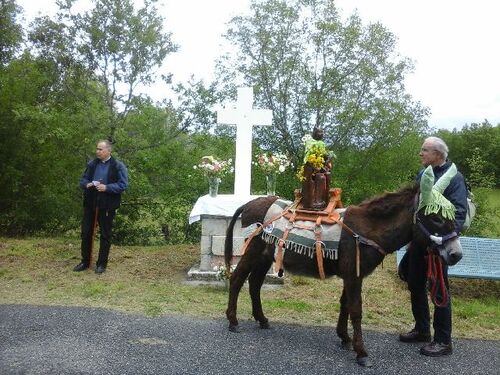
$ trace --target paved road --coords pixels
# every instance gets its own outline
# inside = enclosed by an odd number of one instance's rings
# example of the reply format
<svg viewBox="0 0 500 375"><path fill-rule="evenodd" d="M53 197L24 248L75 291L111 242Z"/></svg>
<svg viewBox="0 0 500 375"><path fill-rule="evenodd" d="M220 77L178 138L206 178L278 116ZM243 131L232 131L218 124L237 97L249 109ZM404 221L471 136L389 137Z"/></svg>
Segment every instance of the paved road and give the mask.
<svg viewBox="0 0 500 375"><path fill-rule="evenodd" d="M185 374L354 374L483 374L500 374L500 341L454 340L454 355L442 358L427 358L418 353L419 345L398 343L394 334L365 331L365 341L375 366L368 369L356 365L354 352L341 349L333 329L326 327L308 327L277 324L270 330L261 330L254 321L241 321L242 333L228 333L225 320L212 320L187 317L170 317L150 318L102 309L87 308L16 305L0 305L0 374Z"/></svg>

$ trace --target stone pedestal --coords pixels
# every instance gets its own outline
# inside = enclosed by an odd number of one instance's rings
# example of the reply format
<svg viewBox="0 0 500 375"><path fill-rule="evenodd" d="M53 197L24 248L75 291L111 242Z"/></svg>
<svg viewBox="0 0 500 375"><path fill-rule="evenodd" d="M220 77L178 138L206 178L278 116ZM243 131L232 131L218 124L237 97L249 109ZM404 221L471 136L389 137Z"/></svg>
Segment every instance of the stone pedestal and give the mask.
<svg viewBox="0 0 500 375"><path fill-rule="evenodd" d="M224 248L227 228L236 209L250 200L258 196L251 196L244 198L240 198L230 195L220 195L215 198L211 198L207 196L200 197L193 209L190 215L190 223L201 220L200 259L199 263L194 265L188 273L188 280L211 281L216 281L215 276L214 267L225 263L224 258ZM233 258L232 263L236 265L240 258L240 253L244 240L241 225L241 220L239 217L235 224L233 232ZM282 283L282 279L275 278L270 274L266 279L266 283Z"/></svg>
<svg viewBox="0 0 500 375"><path fill-rule="evenodd" d="M226 235L226 231L231 219L231 217L213 215L201 215L201 221L202 229L200 245L200 263L199 267L200 271L212 271L214 266L224 263L224 248ZM233 233L233 253L234 259L233 263L237 263L239 260L240 251L244 241L241 231L241 219L238 219L235 225Z"/></svg>

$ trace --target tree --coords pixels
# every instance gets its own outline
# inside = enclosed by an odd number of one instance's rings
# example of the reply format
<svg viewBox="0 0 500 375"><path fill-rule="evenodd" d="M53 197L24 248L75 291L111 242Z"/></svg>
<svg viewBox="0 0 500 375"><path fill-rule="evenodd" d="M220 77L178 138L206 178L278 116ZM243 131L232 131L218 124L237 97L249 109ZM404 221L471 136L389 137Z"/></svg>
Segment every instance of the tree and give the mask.
<svg viewBox="0 0 500 375"><path fill-rule="evenodd" d="M126 162L131 172L131 188L124 200L134 200L140 187L153 192L157 189L158 176L138 167L139 162L148 167L153 160L168 170L163 156L169 142L175 145L179 134L177 116L170 107L155 108L147 96L137 94L138 86L150 83L154 74L154 70L175 47L170 41L170 34L162 33L162 19L158 16L154 7L155 1L145 1L143 8L136 11L128 0L96 0L94 9L73 15L72 10L75 1L59 1L60 13L53 19L46 17L36 19L30 31L30 51L11 61L0 73L0 141L1 146L0 181L3 185L0 194L0 231L13 234L62 231L77 227L81 202L78 179L88 159L93 157L96 139L111 137L117 142L116 154ZM141 221L140 209L135 209L134 218Z"/></svg>
<svg viewBox="0 0 500 375"><path fill-rule="evenodd" d="M311 132L313 125L324 129L326 142L337 154L340 167L334 172L339 182L353 190L353 199L357 200L382 188L391 188L408 177L408 169L419 165L416 157L421 137L427 129L426 117L428 110L412 100L404 89L404 76L412 70L411 61L396 54L396 37L379 23L364 26L356 13L343 23L332 0L300 0L290 1L274 0L260 1L254 0L251 4L252 15L232 18L226 37L230 44L238 48L237 54L223 56L218 63L218 74L221 90L233 89L237 83L254 86L257 97L257 104L273 110L274 128L257 129L257 142L262 148L293 154L295 165L299 164L302 152L301 136ZM379 185L373 187L372 180L379 180ZM374 175L381 176L380 180L374 179ZM369 182L360 186L359 181ZM402 153L400 149L413 151Z"/></svg>
<svg viewBox="0 0 500 375"><path fill-rule="evenodd" d="M127 118L127 114L132 108L139 86L149 86L156 76L155 69L159 68L168 54L176 51L177 47L171 40L171 34L163 31L163 18L158 15L155 5L158 0L146 0L143 7L136 11L131 0L94 0L92 9L79 13L72 13L75 0L58 1L60 9L55 22L47 18L38 19L35 31L31 34L31 39L40 52L47 56L47 50L65 71L69 66L76 64L83 67L94 75L89 77L102 83L104 99L108 110L108 117L102 126L110 139L114 140L118 129L123 126Z"/></svg>
<svg viewBox="0 0 500 375"><path fill-rule="evenodd" d="M17 18L21 10L21 8L16 4L15 0L0 0L0 67L8 63L14 55L23 39L22 27L17 22Z"/></svg>
<svg viewBox="0 0 500 375"><path fill-rule="evenodd" d="M482 123L465 124L460 130L454 129L453 131L445 130L441 130L437 132L437 136L442 138L447 144L450 150L450 159L454 161L467 179L474 173L483 173L492 174L495 187L500 185L500 165L497 160L500 160L500 124L493 126L486 120ZM481 172L476 169L477 163L469 163L472 157L477 160L481 160Z"/></svg>

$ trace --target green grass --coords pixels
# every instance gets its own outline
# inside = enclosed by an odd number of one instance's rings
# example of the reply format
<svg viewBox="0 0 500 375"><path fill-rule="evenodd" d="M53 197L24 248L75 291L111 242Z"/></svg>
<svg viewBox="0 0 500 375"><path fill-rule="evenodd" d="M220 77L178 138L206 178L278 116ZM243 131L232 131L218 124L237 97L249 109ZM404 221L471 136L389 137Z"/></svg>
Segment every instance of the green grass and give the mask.
<svg viewBox="0 0 500 375"><path fill-rule="evenodd" d="M488 198L488 203L492 209L493 214L492 217L492 233L495 238L500 238L500 189L490 189L487 194Z"/></svg>
<svg viewBox="0 0 500 375"><path fill-rule="evenodd" d="M0 299L1 303L70 306L100 307L149 316L160 316L168 314L177 314L223 319L227 301L227 292L223 287L211 286L194 286L184 283L188 270L199 258L199 245L186 245L155 247L113 246L107 272L98 276L92 270L76 273L71 270L79 261L79 240L43 238L20 239L0 238ZM334 327L338 316L342 281L336 277L324 281L288 275L282 288L264 288L262 292L263 309L271 322L292 323L306 325L320 325ZM380 267L363 282L363 326L370 329L394 332L408 330L412 324L409 297L405 284L397 278L395 256L391 255L384 261L384 268ZM497 339L500 335L500 282L495 281L464 279L451 279L454 308L454 337ZM252 319L250 300L246 287L239 296L238 315L241 320Z"/></svg>
<svg viewBox="0 0 500 375"><path fill-rule="evenodd" d="M493 207L500 208L500 189L490 189L488 193L488 197L489 205L490 203Z"/></svg>

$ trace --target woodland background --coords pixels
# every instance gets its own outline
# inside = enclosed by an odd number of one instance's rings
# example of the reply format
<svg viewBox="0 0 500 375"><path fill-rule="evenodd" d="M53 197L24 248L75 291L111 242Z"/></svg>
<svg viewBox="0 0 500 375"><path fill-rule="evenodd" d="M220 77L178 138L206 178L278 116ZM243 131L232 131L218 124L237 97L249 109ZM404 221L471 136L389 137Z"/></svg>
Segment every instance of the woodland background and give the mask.
<svg viewBox="0 0 500 375"><path fill-rule="evenodd" d="M14 0L1 0L0 10L0 235L77 236L79 231L82 203L78 182L87 161L94 156L96 139L108 138L115 143L114 155L125 162L129 171L130 184L116 220L115 243L149 245L192 243L199 241L199 224L188 225L188 214L198 197L207 193L208 185L204 177L193 169L203 155L213 155L220 159L234 158L235 133L232 127L216 126L215 105L235 100L236 87L243 84L254 87L255 106L273 110L273 127L255 128L253 152L284 152L298 167L303 153L301 138L316 126L324 128L326 144L337 156L333 170L333 185L342 188L344 204L357 203L375 194L396 189L412 181L420 166L418 152L425 136L441 136L450 146L450 156L472 186L478 205L478 215L467 235L500 237L499 206L490 202L499 200L500 172L500 124L490 124L486 119L480 123L458 124L454 131L432 129L427 122L428 110L405 91L404 77L412 71L412 61L398 54L395 36L381 24L364 25L357 14L341 21L332 0L253 1L250 16L233 18L224 37L233 48L231 52L221 50L213 83L197 80L174 84L171 76L158 76L154 73L167 57L178 49L157 10L155 0L145 1L143 8L135 8L131 0L96 0L92 9L81 13L73 11L74 0L59 0L59 13L53 17L38 18L28 26L21 25L22 10ZM277 194L290 199L299 183L292 168L278 177ZM158 80L163 80L167 99L157 103L143 89ZM252 172L252 192L258 194L266 191L263 173L255 168ZM220 193L232 193L233 175L223 179Z"/></svg>

